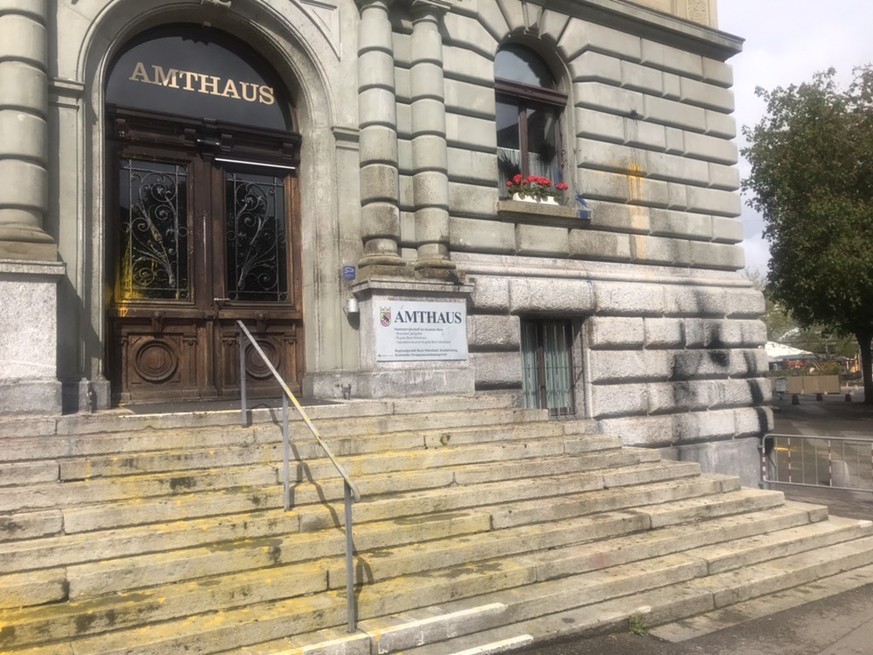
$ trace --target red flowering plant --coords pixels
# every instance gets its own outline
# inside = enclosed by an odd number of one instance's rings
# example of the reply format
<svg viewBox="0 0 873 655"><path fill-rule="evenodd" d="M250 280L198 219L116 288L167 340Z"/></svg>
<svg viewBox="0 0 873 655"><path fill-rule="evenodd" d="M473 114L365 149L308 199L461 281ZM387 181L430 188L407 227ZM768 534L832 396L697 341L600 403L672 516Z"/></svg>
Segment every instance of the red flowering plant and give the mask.
<svg viewBox="0 0 873 655"><path fill-rule="evenodd" d="M529 196L537 199L554 198L558 200L563 200L564 192L568 189L568 185L560 182L555 184L551 179L539 176L530 176L524 177L520 174L517 174L506 183L510 195L516 194Z"/></svg>

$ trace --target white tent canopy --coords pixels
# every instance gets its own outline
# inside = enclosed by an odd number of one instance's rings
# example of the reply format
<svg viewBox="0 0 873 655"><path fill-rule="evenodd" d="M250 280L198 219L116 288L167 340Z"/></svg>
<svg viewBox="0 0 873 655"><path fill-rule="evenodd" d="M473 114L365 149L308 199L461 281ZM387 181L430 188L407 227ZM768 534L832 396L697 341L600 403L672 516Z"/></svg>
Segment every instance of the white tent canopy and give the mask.
<svg viewBox="0 0 873 655"><path fill-rule="evenodd" d="M782 360L792 358L799 358L810 357L814 356L811 352L775 342L768 341L765 346L765 350L770 360Z"/></svg>

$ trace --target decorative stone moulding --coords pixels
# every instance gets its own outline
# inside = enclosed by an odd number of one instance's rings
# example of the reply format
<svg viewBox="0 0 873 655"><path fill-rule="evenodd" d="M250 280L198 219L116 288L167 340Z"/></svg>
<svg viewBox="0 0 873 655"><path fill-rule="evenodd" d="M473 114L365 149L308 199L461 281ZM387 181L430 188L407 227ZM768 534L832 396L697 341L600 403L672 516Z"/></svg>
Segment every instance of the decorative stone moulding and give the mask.
<svg viewBox="0 0 873 655"><path fill-rule="evenodd" d="M516 201L533 203L558 206L560 204L555 197L549 196L541 197L537 197L525 194L513 193L510 198Z"/></svg>

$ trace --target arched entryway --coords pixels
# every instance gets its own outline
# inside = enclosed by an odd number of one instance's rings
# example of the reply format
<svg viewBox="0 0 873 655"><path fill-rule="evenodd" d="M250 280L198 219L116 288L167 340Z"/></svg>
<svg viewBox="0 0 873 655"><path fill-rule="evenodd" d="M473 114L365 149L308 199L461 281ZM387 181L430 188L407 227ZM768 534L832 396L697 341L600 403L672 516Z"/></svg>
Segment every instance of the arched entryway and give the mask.
<svg viewBox="0 0 873 655"><path fill-rule="evenodd" d="M111 64L106 88L107 204L108 337L107 346L113 399L118 402L237 397L240 377L236 320L243 320L293 389L299 389L303 371L303 321L300 266L300 231L297 171L300 142L289 97L271 66L244 44L218 30L191 25L174 25L146 31L124 45ZM267 369L250 350L244 371L255 392L276 393Z"/></svg>

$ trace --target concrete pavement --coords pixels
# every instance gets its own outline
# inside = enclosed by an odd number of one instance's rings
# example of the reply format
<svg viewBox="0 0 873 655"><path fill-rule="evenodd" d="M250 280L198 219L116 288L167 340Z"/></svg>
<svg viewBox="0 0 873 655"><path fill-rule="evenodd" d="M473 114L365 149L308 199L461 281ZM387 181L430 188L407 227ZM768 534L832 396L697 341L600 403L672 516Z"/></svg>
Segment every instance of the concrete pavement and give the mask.
<svg viewBox="0 0 873 655"><path fill-rule="evenodd" d="M870 655L873 651L873 566L824 582L814 583L759 600L749 601L709 616L660 627L644 635L636 635L627 630L599 636L534 647L523 652L528 655ZM823 401L816 401L814 396L803 396L799 405L792 405L790 396L774 399L775 433L826 436L841 436L873 439L873 405L862 404L863 395L854 390L852 402L845 402L844 396L826 396ZM790 499L827 505L832 515L873 520L873 493L791 487L785 485L782 489ZM871 583L857 586L859 581Z"/></svg>

